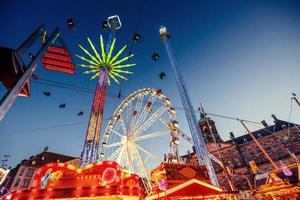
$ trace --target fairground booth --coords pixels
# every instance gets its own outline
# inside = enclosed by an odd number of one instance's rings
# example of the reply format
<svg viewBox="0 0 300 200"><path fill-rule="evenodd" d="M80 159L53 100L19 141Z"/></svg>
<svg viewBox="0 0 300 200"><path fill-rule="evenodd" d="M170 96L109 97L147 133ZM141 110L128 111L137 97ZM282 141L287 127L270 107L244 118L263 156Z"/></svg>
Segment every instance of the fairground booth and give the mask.
<svg viewBox="0 0 300 200"><path fill-rule="evenodd" d="M259 199L269 200L276 199L300 199L300 165L298 164L294 164L289 166L288 166L284 169L278 169L265 174L262 174L257 177L256 178L256 198Z"/></svg>
<svg viewBox="0 0 300 200"><path fill-rule="evenodd" d="M11 192L0 198L0 200L13 200L46 199L50 200L55 199L80 199L84 200L95 199L93 200L102 199L100 200L107 199L111 200L116 199L127 199L132 200L137 199L141 199L142 191L139 181L139 177L124 170L115 162L103 161L104 162L89 165L79 169L71 165L60 163L50 163L40 168L35 175L32 186L29 190L19 190Z"/></svg>

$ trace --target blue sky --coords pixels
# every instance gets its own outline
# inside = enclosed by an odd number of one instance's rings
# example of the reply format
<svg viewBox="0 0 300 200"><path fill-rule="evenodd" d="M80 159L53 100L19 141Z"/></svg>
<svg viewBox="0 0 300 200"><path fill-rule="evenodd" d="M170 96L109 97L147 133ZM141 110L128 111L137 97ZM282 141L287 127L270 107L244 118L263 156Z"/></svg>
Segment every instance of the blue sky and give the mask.
<svg viewBox="0 0 300 200"><path fill-rule="evenodd" d="M270 114L275 113L279 119L287 120L289 115L291 91L300 94L299 84L300 66L300 1L254 1L198 1L194 0L180 1L170 1L146 0L138 31L144 38L143 42L132 47L136 57L131 60L138 64L133 69L135 75L129 75L129 81L121 83L122 95L127 95L135 90L146 87L161 88L176 106L181 106L173 74L163 45L160 41L158 31L160 25L165 25L173 36L172 42L178 62L181 67L195 109L201 102L208 112L222 114L257 121L266 120L269 124L273 123ZM51 151L75 156L79 156L82 150L92 99L92 95L33 83L31 98L18 98L0 125L0 155L8 153L12 155L9 164L13 166L21 160L38 153L48 144ZM72 54L79 53L78 43L87 45L86 36L90 36L93 41L98 42L102 21L109 16L119 14L123 27L117 32L117 49L130 42L135 30L143 0L127 1L120 0L90 1L38 1L32 0L9 1L1 0L0 5L0 20L2 24L0 31L0 46L15 48L39 25L45 23L50 33L58 25ZM44 70L41 64L35 73L42 78L93 88L95 87L96 81L89 81L87 76L81 74L82 70L77 68L78 73L74 76ZM228 140L228 132L232 131L238 136L245 132L237 122L225 119L213 117L222 138ZM108 119L121 100L107 97L104 118ZM184 131L189 132L184 112L178 110L177 117ZM77 28L74 32L67 29L66 20L70 17L74 19ZM300 110L293 105L292 121L299 123ZM157 64L150 59L152 52L157 52L162 56ZM50 129L44 128L53 126L78 123L77 125ZM120 87L113 84L109 91L117 94ZM67 102L67 108L61 111L57 108L61 102ZM163 71L167 76L166 80L160 80L157 75ZM53 94L48 98L41 94L47 89ZM80 109L86 112L83 117L76 117ZM259 128L249 124L249 128L253 130ZM5 94L1 85L0 94ZM183 152L190 146L183 146ZM74 60L75 64L79 62L78 58ZM103 121L103 128L107 122ZM26 131L40 128L40 130Z"/></svg>

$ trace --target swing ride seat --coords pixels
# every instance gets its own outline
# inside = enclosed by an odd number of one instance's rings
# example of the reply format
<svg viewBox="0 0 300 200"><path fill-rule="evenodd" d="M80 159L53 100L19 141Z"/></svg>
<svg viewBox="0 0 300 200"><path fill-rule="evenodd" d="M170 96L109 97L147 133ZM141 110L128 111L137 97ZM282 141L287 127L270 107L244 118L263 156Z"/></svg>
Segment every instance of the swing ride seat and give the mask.
<svg viewBox="0 0 300 200"><path fill-rule="evenodd" d="M153 53L151 57L153 61L157 62L160 58L160 55L157 53Z"/></svg>
<svg viewBox="0 0 300 200"><path fill-rule="evenodd" d="M53 45L49 47L47 51L42 58L42 62L44 66L45 69L50 70L67 73L71 74L75 74L75 68L70 56L68 52L65 48Z"/></svg>
<svg viewBox="0 0 300 200"><path fill-rule="evenodd" d="M25 70L25 66L21 57L17 52L12 49L4 47L0 47L0 80L3 84L7 91L11 91L14 86L22 76L23 75ZM30 96L30 85L29 80L27 80L24 86L21 91L20 90L19 96L26 96L26 97Z"/></svg>

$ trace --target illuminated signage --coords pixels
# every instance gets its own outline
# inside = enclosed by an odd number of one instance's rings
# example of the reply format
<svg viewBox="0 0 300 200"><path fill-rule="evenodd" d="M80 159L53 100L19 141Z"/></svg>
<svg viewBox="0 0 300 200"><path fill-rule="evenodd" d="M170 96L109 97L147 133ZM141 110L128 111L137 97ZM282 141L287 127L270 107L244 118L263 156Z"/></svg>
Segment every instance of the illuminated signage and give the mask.
<svg viewBox="0 0 300 200"><path fill-rule="evenodd" d="M49 185L51 184L49 183L54 184L54 182L58 180L62 175L62 172L58 170L54 172L53 173L51 168L49 169L48 169L45 175L45 177L44 175L41 179L41 186L42 188L46 188Z"/></svg>
<svg viewBox="0 0 300 200"><path fill-rule="evenodd" d="M113 168L106 168L103 173L102 176L102 180L104 183L105 184L109 184L115 181L116 177L117 177L117 173L115 169Z"/></svg>

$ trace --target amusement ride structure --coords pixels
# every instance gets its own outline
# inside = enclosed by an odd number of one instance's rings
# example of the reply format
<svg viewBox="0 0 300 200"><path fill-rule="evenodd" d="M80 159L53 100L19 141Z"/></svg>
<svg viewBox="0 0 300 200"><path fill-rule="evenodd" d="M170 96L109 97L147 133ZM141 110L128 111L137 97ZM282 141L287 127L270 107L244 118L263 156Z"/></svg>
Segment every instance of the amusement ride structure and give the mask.
<svg viewBox="0 0 300 200"><path fill-rule="evenodd" d="M102 135L101 134L105 102L108 88L113 81L120 85L120 79L127 80L124 74L134 74L128 68L137 65L130 62L132 45L129 50L129 55L120 58L126 49L127 44L115 53L116 40L115 35L117 30L121 28L121 22L118 15L110 16L103 24L103 28L109 33L106 42L100 34L100 47L94 44L88 36L88 49L79 43L79 47L85 55L76 55L83 63L77 65L88 70L82 73L91 75L91 80L97 79L96 89L92 91L94 96L81 158L81 163L77 166L60 162L48 163L37 170L32 181L27 189L13 191L5 196L0 197L0 200L33 198L42 199L77 199L81 198L92 199L157 199L172 199L172 194L177 199L205 199L205 195L210 199L222 199L227 192L220 188L212 163L212 159L223 168L233 193L237 192L229 173L230 168L226 166L217 142L209 126L210 133L217 150L218 158L209 153L190 98L180 67L177 62L170 40L172 36L163 25L159 30L161 41L165 46L175 76L176 82L191 133L191 137L180 130L175 109L170 100L161 89L144 88L133 92L121 102L112 115ZM73 62L61 35L59 28L55 29L52 34L48 35L45 26L41 25L23 43L19 48L15 49L0 47L0 80L8 91L0 100L0 122L18 96L31 96L30 79L35 77L34 73L39 61L48 69L71 74L75 73ZM289 169L284 165L278 165L264 148L260 142L244 123L249 121L236 118L230 118L241 123L258 148L271 164L274 169L265 177L261 178L264 182L257 190L263 198L266 192L272 193L274 189L278 189L278 185L273 184L274 180L286 189L288 174L284 180L274 179L284 175ZM179 137L194 146L199 164L185 163L179 157ZM39 37L43 43L36 53L30 52L28 65L23 60L22 55L30 50ZM133 43L143 42L143 37L137 32L145 1L143 3L135 33L133 37ZM10 170L5 168L7 157L0 169L0 185L5 181ZM296 163L291 166L290 174L300 174L300 167L296 156ZM292 93L290 116L293 102L300 106L296 94ZM73 19L69 18L67 23L70 30L76 29ZM154 52L150 58L157 63L160 59L160 54ZM208 125L209 121L201 105L200 113ZM165 72L160 72L159 77L162 81L167 77ZM257 167L254 161L249 163L251 168ZM295 193L300 193L298 186L293 188ZM51 96L50 92L45 91L44 96ZM58 107L65 108L65 103ZM78 115L84 115L82 110ZM296 155L289 152L291 157ZM118 99L122 98L119 92Z"/></svg>
<svg viewBox="0 0 300 200"><path fill-rule="evenodd" d="M175 110L170 101L170 99L165 96L162 91L148 88L146 88L134 92L127 97L117 108L108 124L103 137L100 156L101 160L109 160L117 162L126 169L140 176L147 193L151 193L151 172L149 160L150 158L152 163L155 162L155 167L164 161L170 163L179 163L178 147L179 141L178 137L179 127L175 114L176 114ZM169 146L169 152L163 159L158 155L162 151L168 151L168 150L163 147L167 147L166 142L170 144Z"/></svg>
<svg viewBox="0 0 300 200"><path fill-rule="evenodd" d="M0 80L8 92L0 99L0 121L1 121L18 96L23 96L27 97L31 95L30 80L41 59L45 69L74 74L75 73L71 55L68 53L68 49L63 39L58 27L54 30L52 34L48 36L46 26L41 24L16 50L4 47L0 47ZM29 54L31 59L26 65L22 56L42 37L42 45L34 55L31 51ZM57 47L57 43L61 45Z"/></svg>
<svg viewBox="0 0 300 200"><path fill-rule="evenodd" d="M114 49L116 40L114 37L116 30L120 28L121 24L120 20L118 16L110 16L107 21L109 26L109 36L105 48L102 35L100 35L100 39L101 53L97 51L92 41L88 37L87 39L90 46L92 50L94 55L87 50L87 49L80 45L79 46L88 57L88 58L78 55L76 56L87 63L83 64L79 64L79 66L85 68L89 69L83 73L86 74L93 74L92 79L98 78L98 80L96 88L93 102L87 131L85 139L84 147L81 156L81 165L84 166L88 164L95 163L98 158L98 153L100 134L101 129L102 125L103 115L104 106L107 88L111 83L110 78L119 84L118 78L126 80L128 79L120 74L133 74L129 71L123 70L121 69L126 68L136 65L135 64L123 63L135 55L131 54L119 60L119 56L123 53L127 46L126 45L113 56L112 54Z"/></svg>
<svg viewBox="0 0 300 200"><path fill-rule="evenodd" d="M206 166L210 175L211 180L214 185L218 186L218 181L212 165L210 157L200 128L197 122L197 119L190 99L179 65L178 65L170 42L171 36L165 27L162 26L159 31L161 40L165 45L172 67L174 71L177 85L184 109L191 133L194 143L194 145L198 159L199 163Z"/></svg>
<svg viewBox="0 0 300 200"><path fill-rule="evenodd" d="M176 112L169 99L165 96L161 90L147 88L136 91L128 96L118 107L113 114L108 124L102 137L100 135L102 125L104 105L107 87L110 85L110 78L119 84L118 78L128 80L120 73L129 74L133 72L122 70L122 68L127 68L136 65L131 63L123 63L129 60L133 55L129 55L119 60L117 60L126 48L126 45L114 56L112 56L116 40L113 37L116 31L121 25L118 16L114 16L107 19L108 25L109 37L105 48L102 36L100 34L100 39L101 53L98 53L92 41L88 38L89 45L93 52L93 54L81 45L78 45L88 57L76 56L87 63L81 64L78 66L89 69L83 74L93 74L92 79L98 78L98 81L93 102L88 128L85 140L84 147L81 157L81 165L84 166L88 164L95 163L98 159L115 161L127 170L140 176L147 193L151 194L151 170L149 160L151 159L152 165L156 161L156 165L162 162L173 163L180 163L178 147L179 143L179 136L195 146L200 163L207 166L212 182L217 185L216 178L213 171L210 159L219 160L208 153L199 128L197 124L189 98L183 82L180 82L180 89L184 104L190 126L193 131L193 140L179 130L179 125L176 119ZM161 146L170 146L164 158L160 158L159 153L155 152L156 149L148 144L156 144L160 149L159 142L163 140L170 144ZM162 39L166 38L165 40L170 57L177 67L174 56L166 36L162 35ZM99 146L99 139L103 139L102 140ZM183 81L182 76L179 81ZM188 113L192 113L191 117Z"/></svg>

